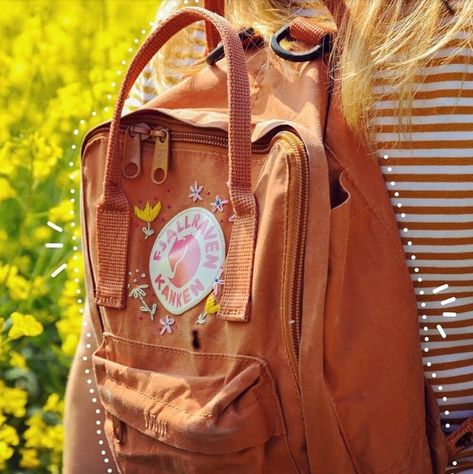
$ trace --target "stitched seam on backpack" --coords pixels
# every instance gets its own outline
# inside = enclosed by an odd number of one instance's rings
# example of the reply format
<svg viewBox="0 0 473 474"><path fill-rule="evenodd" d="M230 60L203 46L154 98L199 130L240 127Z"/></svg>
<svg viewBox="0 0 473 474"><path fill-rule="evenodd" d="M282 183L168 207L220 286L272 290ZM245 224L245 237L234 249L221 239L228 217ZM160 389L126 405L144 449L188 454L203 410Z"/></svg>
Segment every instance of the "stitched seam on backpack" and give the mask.
<svg viewBox="0 0 473 474"><path fill-rule="evenodd" d="M111 334L108 334L103 337L112 339L115 341L133 346L145 348L145 349L160 352L166 352L190 355L194 358L209 359L226 359L240 361L246 363L256 362L263 367L267 366L268 362L266 360L257 358L253 356L237 356L229 354L205 354L195 353L191 351L187 351L183 349L179 349L159 346L159 347L136 341L132 341L118 338Z"/></svg>
<svg viewBox="0 0 473 474"><path fill-rule="evenodd" d="M216 416L206 412L200 413L192 412L188 410L178 407L167 402L163 400L153 396L145 393L117 379L112 376L107 372L106 368L100 366L96 366L95 369L104 373L105 377L119 385L123 386L128 389L140 394L147 398L182 412L189 414L193 416L199 416L203 417L212 418ZM243 409L248 408L262 401L267 398L274 401L275 395L271 392L264 395L253 393L256 399L252 402L245 405L242 405L238 408Z"/></svg>

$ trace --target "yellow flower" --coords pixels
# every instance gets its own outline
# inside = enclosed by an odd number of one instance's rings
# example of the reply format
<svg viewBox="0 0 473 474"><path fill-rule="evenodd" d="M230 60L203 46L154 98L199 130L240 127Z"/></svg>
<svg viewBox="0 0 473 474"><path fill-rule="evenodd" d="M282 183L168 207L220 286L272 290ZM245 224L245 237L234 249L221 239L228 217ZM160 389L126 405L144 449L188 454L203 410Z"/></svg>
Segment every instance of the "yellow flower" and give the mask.
<svg viewBox="0 0 473 474"><path fill-rule="evenodd" d="M24 369L26 368L26 361L24 357L19 353L15 351L11 351L10 354L10 365L17 368Z"/></svg>
<svg viewBox="0 0 473 474"><path fill-rule="evenodd" d="M60 414L63 414L64 410L64 402L60 397L58 393L52 393L48 398L46 403L43 408L44 411L48 411L53 412Z"/></svg>
<svg viewBox="0 0 473 474"><path fill-rule="evenodd" d="M48 214L49 220L55 223L62 223L72 221L74 218L74 209L73 205L70 201L65 199L59 205L54 207L50 209Z"/></svg>
<svg viewBox="0 0 473 474"><path fill-rule="evenodd" d="M3 461L5 461L11 458L14 452L14 450L6 443L2 441L0 441L0 461L1 461L3 466L4 466Z"/></svg>
<svg viewBox="0 0 473 474"><path fill-rule="evenodd" d="M5 178L0 178L0 201L3 201L12 198L16 196L16 192L14 188L10 185L9 181Z"/></svg>
<svg viewBox="0 0 473 474"><path fill-rule="evenodd" d="M0 428L0 442L3 442L8 444L12 446L15 446L19 444L19 438L17 433L14 427L6 424L3 424Z"/></svg>
<svg viewBox="0 0 473 474"><path fill-rule="evenodd" d="M208 314L214 314L218 312L220 308L220 304L217 304L214 296L212 292L208 297L205 304L205 313Z"/></svg>
<svg viewBox="0 0 473 474"><path fill-rule="evenodd" d="M15 387L12 388L7 386L2 382L0 380L0 411L8 414L12 414L15 418L20 418L24 416L26 412L25 406L27 402L28 395L26 391Z"/></svg>
<svg viewBox="0 0 473 474"><path fill-rule="evenodd" d="M24 315L24 314L17 312L11 313L11 319L13 324L10 329L8 335L10 339L17 339L23 336L35 337L43 332L43 328L42 324L35 319L34 316L28 314Z"/></svg>
<svg viewBox="0 0 473 474"><path fill-rule="evenodd" d="M147 201L146 206L142 209L134 205L134 212L137 217L145 222L150 223L154 221L159 214L161 210L161 203L159 200L153 208Z"/></svg>
<svg viewBox="0 0 473 474"><path fill-rule="evenodd" d="M19 464L21 468L28 469L33 469L39 466L40 462L38 456L38 450L31 448L27 449L20 449L21 457Z"/></svg>

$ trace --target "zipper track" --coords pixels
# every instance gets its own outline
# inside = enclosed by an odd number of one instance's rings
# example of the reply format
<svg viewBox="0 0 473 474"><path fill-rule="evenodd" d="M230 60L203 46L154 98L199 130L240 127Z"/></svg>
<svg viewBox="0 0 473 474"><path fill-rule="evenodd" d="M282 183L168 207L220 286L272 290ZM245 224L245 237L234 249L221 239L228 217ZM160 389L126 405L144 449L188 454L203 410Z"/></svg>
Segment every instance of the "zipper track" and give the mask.
<svg viewBox="0 0 473 474"><path fill-rule="evenodd" d="M299 182L297 188L297 201L294 226L295 234L291 240L295 243L296 247L294 265L290 273L290 298L288 306L288 314L285 315L285 322L289 329L294 369L297 379L298 377L299 349L301 340L302 308L302 294L303 274L304 254L308 220L307 211L308 201L309 169L308 158L303 142L294 134L290 132L282 132L280 137L286 141L294 151L299 158L293 160L296 172L296 178ZM288 316L296 322L289 324Z"/></svg>
<svg viewBox="0 0 473 474"><path fill-rule="evenodd" d="M170 141L205 144L224 148L228 148L228 138L226 137L205 133L177 131L169 130L169 135ZM84 144L94 137L97 134L103 131L109 131L108 123L103 125L98 126L86 135L83 141ZM257 153L264 153L269 151L270 147L270 143L252 143L252 152ZM120 132L125 132L128 126L124 124L120 124ZM155 137L150 137L144 142L155 142ZM147 123L144 120L143 123Z"/></svg>

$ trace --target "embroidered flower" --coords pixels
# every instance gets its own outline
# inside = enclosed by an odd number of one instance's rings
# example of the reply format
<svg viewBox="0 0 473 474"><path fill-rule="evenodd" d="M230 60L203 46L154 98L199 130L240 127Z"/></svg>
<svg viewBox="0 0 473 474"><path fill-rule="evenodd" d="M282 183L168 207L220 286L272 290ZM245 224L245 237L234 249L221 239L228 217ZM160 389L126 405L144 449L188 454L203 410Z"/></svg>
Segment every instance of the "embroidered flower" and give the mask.
<svg viewBox="0 0 473 474"><path fill-rule="evenodd" d="M200 313L197 320L196 319L196 324L201 324L201 325L206 323L206 319L207 315L204 311L203 313Z"/></svg>
<svg viewBox="0 0 473 474"><path fill-rule="evenodd" d="M224 284L224 280L219 277L222 275L223 269L221 269L218 275L215 279L213 285L213 292L214 296L218 296L219 288L221 286Z"/></svg>
<svg viewBox="0 0 473 474"><path fill-rule="evenodd" d="M224 210L223 206L229 202L230 201L222 199L219 195L217 195L212 203L212 208L213 212L214 212L218 211L223 212Z"/></svg>
<svg viewBox="0 0 473 474"><path fill-rule="evenodd" d="M214 294L212 292L208 297L206 301L204 310L206 314L213 314L217 313L220 309L220 304L216 303Z"/></svg>
<svg viewBox="0 0 473 474"><path fill-rule="evenodd" d="M129 293L129 297L136 299L139 299L141 302L140 311L150 314L151 320L154 320L154 316L157 308L156 302L150 308L144 299L146 295L145 291L148 287L147 283L135 286Z"/></svg>
<svg viewBox="0 0 473 474"><path fill-rule="evenodd" d="M236 215L234 214L233 214L229 217L228 221L233 223L236 219Z"/></svg>
<svg viewBox="0 0 473 474"><path fill-rule="evenodd" d="M161 328L160 333L162 335L166 333L172 334L171 333L173 332L171 327L175 322L175 320L167 315L166 315L165 319L160 318L160 322L163 327Z"/></svg>
<svg viewBox="0 0 473 474"><path fill-rule="evenodd" d="M195 202L203 199L200 195L203 189L203 185L198 185L197 181L194 181L193 185L189 186L190 193L189 193L188 197L193 198L191 199Z"/></svg>
<svg viewBox="0 0 473 474"><path fill-rule="evenodd" d="M145 239L154 234L154 230L150 228L150 223L154 221L159 214L161 210L161 202L159 200L153 207L147 201L145 207L141 209L137 206L134 206L134 212L137 217L141 220L147 223L147 227L142 227L142 230L145 235Z"/></svg>

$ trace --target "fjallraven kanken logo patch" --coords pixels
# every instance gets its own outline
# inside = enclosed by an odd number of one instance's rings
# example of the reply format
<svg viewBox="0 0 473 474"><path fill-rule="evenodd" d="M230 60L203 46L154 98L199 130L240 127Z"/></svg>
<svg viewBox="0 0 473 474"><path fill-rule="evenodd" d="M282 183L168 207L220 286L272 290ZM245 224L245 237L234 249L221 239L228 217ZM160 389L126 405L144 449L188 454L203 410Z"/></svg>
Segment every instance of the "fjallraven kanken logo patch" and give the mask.
<svg viewBox="0 0 473 474"><path fill-rule="evenodd" d="M149 273L154 290L159 300L166 310L173 314L181 314L201 301L212 290L215 280L219 276L225 257L225 240L219 221L210 211L200 207L192 207L178 213L163 227L156 239L151 251L149 263Z"/></svg>

